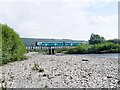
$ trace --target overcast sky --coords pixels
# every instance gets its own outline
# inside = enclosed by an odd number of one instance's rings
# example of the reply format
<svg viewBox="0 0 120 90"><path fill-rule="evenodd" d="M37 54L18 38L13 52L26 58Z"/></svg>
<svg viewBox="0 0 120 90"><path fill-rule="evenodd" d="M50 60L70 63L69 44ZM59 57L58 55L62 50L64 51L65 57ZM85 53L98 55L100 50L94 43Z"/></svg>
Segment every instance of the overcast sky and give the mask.
<svg viewBox="0 0 120 90"><path fill-rule="evenodd" d="M13 28L21 37L43 38L50 38L65 39L84 40L88 40L90 37L91 33L93 33L101 35L108 39L118 38L118 0L0 0L0 23L5 23L9 26Z"/></svg>

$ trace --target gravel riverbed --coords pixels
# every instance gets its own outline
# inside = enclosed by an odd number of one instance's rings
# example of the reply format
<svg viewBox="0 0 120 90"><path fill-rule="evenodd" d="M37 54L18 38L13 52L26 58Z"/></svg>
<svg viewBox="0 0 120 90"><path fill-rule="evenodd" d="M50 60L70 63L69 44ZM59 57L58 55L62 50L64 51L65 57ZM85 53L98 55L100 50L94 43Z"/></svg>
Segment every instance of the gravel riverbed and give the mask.
<svg viewBox="0 0 120 90"><path fill-rule="evenodd" d="M36 53L29 53L25 55L29 58L26 60L22 61L18 61L14 62L1 66L0 67L0 73L1 73L0 77L1 87L14 88L117 88L118 86L119 81L120 83L118 76L118 61L117 59L101 58L91 57L87 55L63 55L59 54L55 55L44 55Z"/></svg>

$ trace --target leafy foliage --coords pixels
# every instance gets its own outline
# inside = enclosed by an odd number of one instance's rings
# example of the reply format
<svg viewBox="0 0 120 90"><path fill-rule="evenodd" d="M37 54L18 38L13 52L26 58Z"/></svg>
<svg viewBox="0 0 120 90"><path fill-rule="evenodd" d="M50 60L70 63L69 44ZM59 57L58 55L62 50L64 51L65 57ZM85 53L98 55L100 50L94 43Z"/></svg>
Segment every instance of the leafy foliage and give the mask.
<svg viewBox="0 0 120 90"><path fill-rule="evenodd" d="M67 53L72 54L84 54L97 53L120 53L120 44L117 44L109 42L104 42L106 43L92 45L90 44L83 44L74 48L69 49L67 52Z"/></svg>
<svg viewBox="0 0 120 90"><path fill-rule="evenodd" d="M90 41L89 39L89 44L97 44L105 42L105 38L97 34L91 34Z"/></svg>
<svg viewBox="0 0 120 90"><path fill-rule="evenodd" d="M15 31L14 33L14 30L6 25L0 24L0 27L2 27L0 30L2 30L2 57L1 61L2 61L0 64L5 64L12 61L15 61L24 59L24 55L23 55L26 51L25 47L22 41L19 36Z"/></svg>
<svg viewBox="0 0 120 90"><path fill-rule="evenodd" d="M115 43L118 44L116 43L120 44L120 39L111 39L106 41L109 42Z"/></svg>

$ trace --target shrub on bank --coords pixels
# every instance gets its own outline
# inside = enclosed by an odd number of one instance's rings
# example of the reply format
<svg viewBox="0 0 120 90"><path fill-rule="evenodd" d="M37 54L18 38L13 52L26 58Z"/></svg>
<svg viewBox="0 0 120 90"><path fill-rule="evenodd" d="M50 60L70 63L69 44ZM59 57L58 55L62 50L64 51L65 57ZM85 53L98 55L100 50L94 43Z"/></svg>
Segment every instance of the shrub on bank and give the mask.
<svg viewBox="0 0 120 90"><path fill-rule="evenodd" d="M69 49L67 52L69 54L84 54L97 53L120 53L120 44L110 43L112 42L107 42L105 43L92 45L90 44L82 44L74 48Z"/></svg>
<svg viewBox="0 0 120 90"><path fill-rule="evenodd" d="M0 65L1 64L5 64L9 62L20 60L24 59L24 55L22 54L26 53L26 50L24 45L18 34L15 32L14 31L14 30L6 25L2 24L0 24L1 29L0 29L2 32L2 57Z"/></svg>

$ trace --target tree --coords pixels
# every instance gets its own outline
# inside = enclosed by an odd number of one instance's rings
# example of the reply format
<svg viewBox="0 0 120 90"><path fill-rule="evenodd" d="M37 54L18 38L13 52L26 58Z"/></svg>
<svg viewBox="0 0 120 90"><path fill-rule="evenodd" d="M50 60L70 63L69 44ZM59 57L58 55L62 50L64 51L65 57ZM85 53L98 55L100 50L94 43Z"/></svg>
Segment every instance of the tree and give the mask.
<svg viewBox="0 0 120 90"><path fill-rule="evenodd" d="M117 43L120 44L120 39L109 39L111 40L107 40L107 42L111 42L117 44Z"/></svg>
<svg viewBox="0 0 120 90"><path fill-rule="evenodd" d="M92 32L89 42L89 44L97 44L105 42L105 38L97 34L93 34Z"/></svg>
<svg viewBox="0 0 120 90"><path fill-rule="evenodd" d="M17 33L15 32L14 31L14 30L6 25L2 24L0 24L0 28L1 26L0 30L2 31L2 59L0 61L1 63L0 64L5 64L9 62L14 61L20 60L24 58L24 55L22 54L26 53L26 50L24 45L21 39Z"/></svg>

